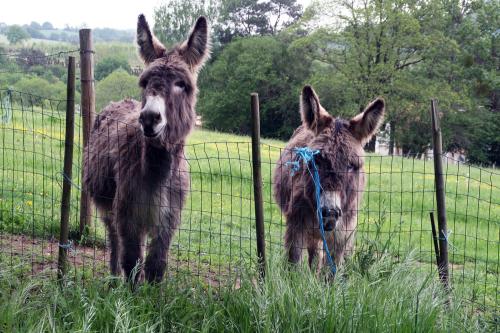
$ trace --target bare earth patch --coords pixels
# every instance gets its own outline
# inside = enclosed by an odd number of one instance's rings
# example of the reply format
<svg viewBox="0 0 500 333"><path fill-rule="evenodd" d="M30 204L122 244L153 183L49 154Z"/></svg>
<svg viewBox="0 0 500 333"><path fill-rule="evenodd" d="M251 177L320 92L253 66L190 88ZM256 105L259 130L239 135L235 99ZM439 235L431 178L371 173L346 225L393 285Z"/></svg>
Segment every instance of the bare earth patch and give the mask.
<svg viewBox="0 0 500 333"><path fill-rule="evenodd" d="M40 238L23 235L5 234L0 234L0 261L12 266L20 264L31 268L31 275L42 273L57 273L57 268L59 245L58 240L54 238ZM109 251L105 247L91 246L81 246L77 244L73 244L68 253L68 258L70 266L74 274L79 273L89 274L92 276L104 276L108 274ZM218 287L228 281L229 271L227 270L220 271L203 264L189 262L170 257L168 263L167 271L170 277L179 272L183 272L200 279L212 287ZM235 276L235 271L229 279L236 289L240 287L240 278Z"/></svg>

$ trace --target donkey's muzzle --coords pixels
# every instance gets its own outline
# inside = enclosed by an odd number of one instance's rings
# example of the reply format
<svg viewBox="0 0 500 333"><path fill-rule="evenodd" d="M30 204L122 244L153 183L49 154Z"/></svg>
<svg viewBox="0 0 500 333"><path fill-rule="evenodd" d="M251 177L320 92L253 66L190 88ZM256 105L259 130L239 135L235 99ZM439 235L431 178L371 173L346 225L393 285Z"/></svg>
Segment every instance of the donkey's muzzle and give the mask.
<svg viewBox="0 0 500 333"><path fill-rule="evenodd" d="M332 231L335 227L336 224L338 220L342 215L342 211L339 207L334 208L330 208L324 207L321 210L324 222L324 230L327 231Z"/></svg>
<svg viewBox="0 0 500 333"><path fill-rule="evenodd" d="M139 118L139 122L142 126L143 131L145 136L152 137L157 135L157 126L160 124L161 120L161 115L159 112L155 111L151 111L147 110L149 111L142 111Z"/></svg>
<svg viewBox="0 0 500 333"><path fill-rule="evenodd" d="M336 220L342 216L342 212L341 208L337 207L333 208L329 208L323 207L322 210L322 215L324 219L327 219L332 218L335 220Z"/></svg>

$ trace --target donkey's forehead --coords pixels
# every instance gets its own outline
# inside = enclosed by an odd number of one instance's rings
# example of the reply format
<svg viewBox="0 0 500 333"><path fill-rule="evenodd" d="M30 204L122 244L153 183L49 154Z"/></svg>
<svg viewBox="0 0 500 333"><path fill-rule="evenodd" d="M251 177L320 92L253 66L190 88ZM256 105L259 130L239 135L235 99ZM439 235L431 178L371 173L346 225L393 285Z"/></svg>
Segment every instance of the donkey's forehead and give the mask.
<svg viewBox="0 0 500 333"><path fill-rule="evenodd" d="M139 82L142 83L146 82L153 77L160 77L166 80L180 79L190 84L192 80L192 76L186 64L176 59L172 59L170 60L166 57L155 60L143 71L144 72L140 75Z"/></svg>
<svg viewBox="0 0 500 333"><path fill-rule="evenodd" d="M322 151L322 155L333 162L338 163L343 161L347 161L360 158L363 154L363 149L359 142L352 135L349 129L349 123L346 119L336 118L329 128L325 129L321 134L316 137L315 146Z"/></svg>

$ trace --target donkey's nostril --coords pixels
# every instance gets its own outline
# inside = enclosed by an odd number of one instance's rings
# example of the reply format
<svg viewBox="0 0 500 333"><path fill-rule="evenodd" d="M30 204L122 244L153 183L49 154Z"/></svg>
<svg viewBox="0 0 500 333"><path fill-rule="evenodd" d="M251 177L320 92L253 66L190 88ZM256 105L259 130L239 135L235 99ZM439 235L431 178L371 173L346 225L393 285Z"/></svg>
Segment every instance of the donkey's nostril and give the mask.
<svg viewBox="0 0 500 333"><path fill-rule="evenodd" d="M327 208L325 207L321 210L323 218L328 218L332 217L335 219L336 219L342 216L342 210L339 208L338 207L334 208Z"/></svg>
<svg viewBox="0 0 500 333"><path fill-rule="evenodd" d="M156 121L158 121L162 118L161 117L160 113L156 113L155 116L154 115Z"/></svg>

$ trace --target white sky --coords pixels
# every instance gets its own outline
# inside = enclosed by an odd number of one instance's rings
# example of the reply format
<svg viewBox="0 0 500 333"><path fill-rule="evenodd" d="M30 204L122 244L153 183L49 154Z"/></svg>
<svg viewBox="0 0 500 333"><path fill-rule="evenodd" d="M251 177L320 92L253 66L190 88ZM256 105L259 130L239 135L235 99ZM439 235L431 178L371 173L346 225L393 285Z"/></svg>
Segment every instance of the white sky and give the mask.
<svg viewBox="0 0 500 333"><path fill-rule="evenodd" d="M29 24L32 20L41 23L48 21L58 28L63 28L66 24L79 27L84 24L90 28L99 28L106 27L120 29L135 29L137 16L141 13L145 14L151 26L154 24L153 19L154 8L160 4L163 0L85 0L81 1L71 0L5 0L1 6L0 15L0 21L9 24ZM310 0L298 0L304 7L312 1Z"/></svg>

